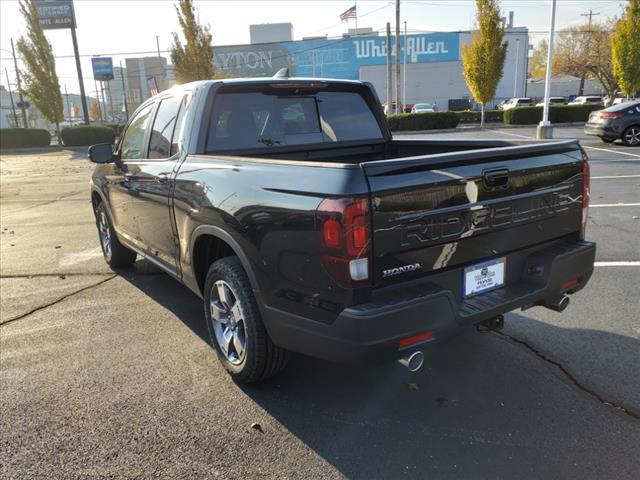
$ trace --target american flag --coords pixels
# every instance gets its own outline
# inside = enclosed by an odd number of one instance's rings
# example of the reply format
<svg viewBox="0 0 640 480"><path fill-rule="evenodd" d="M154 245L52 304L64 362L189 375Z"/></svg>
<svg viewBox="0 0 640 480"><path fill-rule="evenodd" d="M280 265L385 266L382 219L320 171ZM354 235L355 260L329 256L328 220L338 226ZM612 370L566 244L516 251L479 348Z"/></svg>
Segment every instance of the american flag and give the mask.
<svg viewBox="0 0 640 480"><path fill-rule="evenodd" d="M346 21L350 18L357 18L357 8L355 4L354 6L350 8L341 14L340 13L340 18L342 22Z"/></svg>

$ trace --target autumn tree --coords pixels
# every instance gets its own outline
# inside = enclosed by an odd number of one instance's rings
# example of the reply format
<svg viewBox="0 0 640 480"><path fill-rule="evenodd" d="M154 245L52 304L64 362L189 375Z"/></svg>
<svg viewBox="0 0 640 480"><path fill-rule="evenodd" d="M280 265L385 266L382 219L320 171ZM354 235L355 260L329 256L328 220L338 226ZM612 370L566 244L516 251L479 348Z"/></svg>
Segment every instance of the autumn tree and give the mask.
<svg viewBox="0 0 640 480"><path fill-rule="evenodd" d="M17 48L26 68L25 72L21 71L25 84L25 93L45 118L56 125L56 133L59 139L59 124L64 119L63 100L51 45L45 36L42 28L39 23L39 16L34 0L24 0L19 3L20 11L26 22L27 26L26 36L21 36L17 43Z"/></svg>
<svg viewBox="0 0 640 480"><path fill-rule="evenodd" d="M612 54L613 72L621 90L629 97L636 94L640 89L640 0L631 0L623 16L616 25L611 44L612 48Z"/></svg>
<svg viewBox="0 0 640 480"><path fill-rule="evenodd" d="M209 25L200 23L197 13L192 0L180 0L175 7L179 22L185 41L184 46L177 33L173 32L173 42L171 50L171 57L176 78L179 83L185 83L198 80L205 80L213 78L215 74L212 44L212 38Z"/></svg>
<svg viewBox="0 0 640 480"><path fill-rule="evenodd" d="M92 121L97 121L101 119L101 111L99 103L97 101L92 103L91 104L89 110L89 115Z"/></svg>
<svg viewBox="0 0 640 480"><path fill-rule="evenodd" d="M484 126L484 116L485 104L494 98L498 84L503 75L503 70L507 49L507 43L503 41L505 31L501 20L499 0L476 0L477 11L476 16L477 30L473 32L471 42L462 46L463 75L470 90L475 100L481 104L481 126Z"/></svg>
<svg viewBox="0 0 640 480"><path fill-rule="evenodd" d="M546 40L543 40L534 48L533 53L529 62L529 73L531 78L537 79L545 77L548 51L548 44Z"/></svg>

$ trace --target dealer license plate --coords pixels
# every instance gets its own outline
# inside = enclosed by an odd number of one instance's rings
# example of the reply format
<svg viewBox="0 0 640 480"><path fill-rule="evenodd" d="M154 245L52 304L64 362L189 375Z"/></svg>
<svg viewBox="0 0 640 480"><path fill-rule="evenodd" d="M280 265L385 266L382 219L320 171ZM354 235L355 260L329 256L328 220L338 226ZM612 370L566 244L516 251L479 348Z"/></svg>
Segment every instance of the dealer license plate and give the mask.
<svg viewBox="0 0 640 480"><path fill-rule="evenodd" d="M465 298L490 291L504 286L506 266L506 256L496 259L478 264L465 268L464 273L463 285Z"/></svg>

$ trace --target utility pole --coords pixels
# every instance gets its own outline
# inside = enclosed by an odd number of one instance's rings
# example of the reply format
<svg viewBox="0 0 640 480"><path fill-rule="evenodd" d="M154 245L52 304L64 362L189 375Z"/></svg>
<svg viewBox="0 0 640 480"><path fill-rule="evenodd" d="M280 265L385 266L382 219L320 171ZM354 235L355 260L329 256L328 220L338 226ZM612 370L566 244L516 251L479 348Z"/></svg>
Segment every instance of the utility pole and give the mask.
<svg viewBox="0 0 640 480"><path fill-rule="evenodd" d="M12 52L16 74L18 92L19 96L19 106L21 110L22 114L23 124L24 128L28 128L27 115L23 96L22 91L20 73L18 68L13 39L11 37L11 44Z"/></svg>
<svg viewBox="0 0 640 480"><path fill-rule="evenodd" d="M553 138L553 132L552 127L548 119L549 111L549 102L551 77L554 40L555 17L556 7L556 0L552 0L550 16L550 22L547 59L545 82L545 92L543 112L543 118L537 128L537 139L544 139Z"/></svg>
<svg viewBox="0 0 640 480"><path fill-rule="evenodd" d="M407 49L407 23L408 22L404 21L404 38L403 42L404 46L403 61L403 73L402 75L403 79L402 98L402 102L406 109L406 71Z"/></svg>
<svg viewBox="0 0 640 480"><path fill-rule="evenodd" d="M159 42L159 35L156 35L157 51L157 56L160 57L161 57Z"/></svg>
<svg viewBox="0 0 640 480"><path fill-rule="evenodd" d="M587 42L587 56L589 57L591 53L592 21L592 17L595 16L600 15L600 13L595 13L591 10L589 10L589 13L581 14L580 16L589 17L588 23ZM581 79L579 89L579 94L580 96L584 94L584 87L586 75L586 70L581 73Z"/></svg>
<svg viewBox="0 0 640 480"><path fill-rule="evenodd" d="M71 126L71 122L72 114L70 105L67 91L66 84L64 84L65 100L66 100L68 116L69 116L69 122Z"/></svg>
<svg viewBox="0 0 640 480"><path fill-rule="evenodd" d="M14 118L15 127L18 127L18 120L16 111L13 99L13 95L12 93L7 69L5 67L5 72L7 83L7 87L9 91L11 105Z"/></svg>
<svg viewBox="0 0 640 480"><path fill-rule="evenodd" d="M400 0L396 0L395 45L395 52L396 56L395 60L396 76L395 90L396 108L395 107L396 114L402 112L401 101L401 89L400 66Z"/></svg>
<svg viewBox="0 0 640 480"><path fill-rule="evenodd" d="M123 104L125 112L126 118L127 123L129 119L126 90L124 75L124 70L122 66L122 61L120 61L120 69L122 86L123 94Z"/></svg>
<svg viewBox="0 0 640 480"><path fill-rule="evenodd" d="M391 27L389 21L386 24L386 50L387 72L387 114L393 113L392 106L392 75L391 52Z"/></svg>

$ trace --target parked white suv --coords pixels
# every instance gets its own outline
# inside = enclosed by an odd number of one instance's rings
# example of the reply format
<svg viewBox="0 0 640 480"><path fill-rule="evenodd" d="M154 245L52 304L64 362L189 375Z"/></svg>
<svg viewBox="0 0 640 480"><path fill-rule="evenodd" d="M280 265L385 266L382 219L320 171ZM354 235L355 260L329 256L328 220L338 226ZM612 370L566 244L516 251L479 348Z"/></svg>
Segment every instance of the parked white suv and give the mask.
<svg viewBox="0 0 640 480"><path fill-rule="evenodd" d="M521 97L519 98L511 98L507 101L499 106L498 108L505 110L517 107L524 107L533 105L532 99L527 97Z"/></svg>

